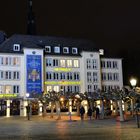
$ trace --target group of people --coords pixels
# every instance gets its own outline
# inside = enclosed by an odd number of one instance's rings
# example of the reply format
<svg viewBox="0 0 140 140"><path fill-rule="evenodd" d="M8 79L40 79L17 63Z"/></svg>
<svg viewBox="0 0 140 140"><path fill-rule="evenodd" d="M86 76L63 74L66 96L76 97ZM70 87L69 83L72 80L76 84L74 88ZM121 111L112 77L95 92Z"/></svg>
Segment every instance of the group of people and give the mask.
<svg viewBox="0 0 140 140"><path fill-rule="evenodd" d="M85 119L84 118L85 110L83 106L80 107L80 112L81 120ZM87 116L88 114L90 121L92 119L92 115L93 111L90 106L88 109ZM99 119L100 115L100 112L98 107L96 107L95 112L96 110L96 114L95 118L98 119Z"/></svg>

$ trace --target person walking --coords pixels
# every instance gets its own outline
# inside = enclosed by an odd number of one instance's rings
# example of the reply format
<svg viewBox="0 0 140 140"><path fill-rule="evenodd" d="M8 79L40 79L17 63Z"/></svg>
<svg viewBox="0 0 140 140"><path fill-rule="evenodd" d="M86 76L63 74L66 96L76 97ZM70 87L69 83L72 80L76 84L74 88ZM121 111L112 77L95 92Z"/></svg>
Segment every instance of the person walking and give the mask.
<svg viewBox="0 0 140 140"><path fill-rule="evenodd" d="M88 111L87 115L88 114L90 121L92 116L92 111L91 107L89 107Z"/></svg>
<svg viewBox="0 0 140 140"><path fill-rule="evenodd" d="M96 107L96 119L99 119L100 112L98 107Z"/></svg>
<svg viewBox="0 0 140 140"><path fill-rule="evenodd" d="M83 106L80 107L80 112L81 120L85 120L84 119L85 110Z"/></svg>

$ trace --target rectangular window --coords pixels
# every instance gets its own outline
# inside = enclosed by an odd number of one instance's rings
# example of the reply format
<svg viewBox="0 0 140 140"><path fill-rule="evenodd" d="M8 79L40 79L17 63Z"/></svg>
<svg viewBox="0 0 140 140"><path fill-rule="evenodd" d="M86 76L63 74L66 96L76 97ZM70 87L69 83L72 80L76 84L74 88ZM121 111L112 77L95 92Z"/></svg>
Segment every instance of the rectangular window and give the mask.
<svg viewBox="0 0 140 140"><path fill-rule="evenodd" d="M13 57L13 65L17 66L18 65L20 64L19 58L17 57Z"/></svg>
<svg viewBox="0 0 140 140"><path fill-rule="evenodd" d="M53 73L53 79L55 80L59 80L59 73Z"/></svg>
<svg viewBox="0 0 140 140"><path fill-rule="evenodd" d="M92 82L91 79L91 72L87 72L87 82Z"/></svg>
<svg viewBox="0 0 140 140"><path fill-rule="evenodd" d="M14 85L13 88L13 93L19 93L20 92L19 89L19 85Z"/></svg>
<svg viewBox="0 0 140 140"><path fill-rule="evenodd" d="M9 79L9 71L6 71L5 74L5 79Z"/></svg>
<svg viewBox="0 0 140 140"><path fill-rule="evenodd" d="M5 93L7 94L8 93L12 93L12 86L8 85L6 85L5 88Z"/></svg>
<svg viewBox="0 0 140 140"><path fill-rule="evenodd" d="M101 61L101 68L106 68L106 64L105 61Z"/></svg>
<svg viewBox="0 0 140 140"><path fill-rule="evenodd" d="M45 52L46 52L50 53L51 51L51 46L45 46Z"/></svg>
<svg viewBox="0 0 140 140"><path fill-rule="evenodd" d="M16 51L20 51L20 44L14 44L13 46L13 50Z"/></svg>
<svg viewBox="0 0 140 140"><path fill-rule="evenodd" d="M75 67L79 67L79 60L73 60L73 66Z"/></svg>
<svg viewBox="0 0 140 140"><path fill-rule="evenodd" d="M4 71L0 71L0 79L4 79Z"/></svg>
<svg viewBox="0 0 140 140"><path fill-rule="evenodd" d="M54 47L54 53L60 53L60 47Z"/></svg>
<svg viewBox="0 0 140 140"><path fill-rule="evenodd" d="M46 75L46 80L52 80L52 72L47 72Z"/></svg>
<svg viewBox="0 0 140 140"><path fill-rule="evenodd" d="M95 59L92 60L92 65L93 69L97 69L97 60Z"/></svg>
<svg viewBox="0 0 140 140"><path fill-rule="evenodd" d="M13 79L18 80L20 79L19 71L14 71L13 74Z"/></svg>
<svg viewBox="0 0 140 140"><path fill-rule="evenodd" d="M109 79L107 77L107 73L102 73L102 79L103 81Z"/></svg>
<svg viewBox="0 0 140 140"><path fill-rule="evenodd" d="M4 58L2 57L0 57L0 65L4 65Z"/></svg>
<svg viewBox="0 0 140 140"><path fill-rule="evenodd" d="M59 92L59 86L54 86L53 89L55 92Z"/></svg>
<svg viewBox="0 0 140 140"><path fill-rule="evenodd" d="M53 62L51 58L47 58L46 61L46 66L49 66L47 67L52 66L52 62Z"/></svg>
<svg viewBox="0 0 140 140"><path fill-rule="evenodd" d="M114 73L114 81L119 81L119 73Z"/></svg>
<svg viewBox="0 0 140 140"><path fill-rule="evenodd" d="M93 72L93 82L97 82L98 81L98 77L97 72Z"/></svg>
<svg viewBox="0 0 140 140"><path fill-rule="evenodd" d="M113 80L112 73L108 73L108 79L109 81Z"/></svg>
<svg viewBox="0 0 140 140"><path fill-rule="evenodd" d="M80 80L80 76L79 72L74 72L73 76L74 74L74 80Z"/></svg>
<svg viewBox="0 0 140 140"><path fill-rule="evenodd" d="M113 61L113 68L117 69L118 68L118 64L117 61Z"/></svg>
<svg viewBox="0 0 140 140"><path fill-rule="evenodd" d="M12 65L12 58L10 57L8 57L8 65Z"/></svg>
<svg viewBox="0 0 140 140"><path fill-rule="evenodd" d="M51 92L52 90L52 86L47 86L46 90L48 91L46 92Z"/></svg>
<svg viewBox="0 0 140 140"><path fill-rule="evenodd" d="M53 64L54 68L55 66L59 66L58 59L53 59Z"/></svg>
<svg viewBox="0 0 140 140"><path fill-rule="evenodd" d="M92 90L92 86L90 85L88 85L88 92L91 92Z"/></svg>
<svg viewBox="0 0 140 140"><path fill-rule="evenodd" d="M67 67L72 67L72 60L67 60Z"/></svg>
<svg viewBox="0 0 140 140"><path fill-rule="evenodd" d="M65 60L60 60L60 67L66 67Z"/></svg>
<svg viewBox="0 0 140 140"><path fill-rule="evenodd" d="M87 69L91 69L91 60L89 59L87 59Z"/></svg>
<svg viewBox="0 0 140 140"><path fill-rule="evenodd" d="M69 51L69 48L68 47L64 47L63 49L63 53L67 53L68 55Z"/></svg>
<svg viewBox="0 0 140 140"><path fill-rule="evenodd" d="M93 85L93 89L95 92L98 88L98 85Z"/></svg>
<svg viewBox="0 0 140 140"><path fill-rule="evenodd" d="M67 86L67 90L68 92L72 92L72 86Z"/></svg>
<svg viewBox="0 0 140 140"><path fill-rule="evenodd" d="M77 48L72 48L72 54L77 54L78 52Z"/></svg>

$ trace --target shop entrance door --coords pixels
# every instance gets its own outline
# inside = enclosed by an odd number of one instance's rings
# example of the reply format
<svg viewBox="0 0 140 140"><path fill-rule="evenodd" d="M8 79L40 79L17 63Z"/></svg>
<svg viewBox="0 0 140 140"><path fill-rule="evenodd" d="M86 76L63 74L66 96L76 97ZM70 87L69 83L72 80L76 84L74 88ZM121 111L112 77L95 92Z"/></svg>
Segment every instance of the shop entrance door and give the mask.
<svg viewBox="0 0 140 140"><path fill-rule="evenodd" d="M4 100L0 100L0 116L6 116L6 101Z"/></svg>

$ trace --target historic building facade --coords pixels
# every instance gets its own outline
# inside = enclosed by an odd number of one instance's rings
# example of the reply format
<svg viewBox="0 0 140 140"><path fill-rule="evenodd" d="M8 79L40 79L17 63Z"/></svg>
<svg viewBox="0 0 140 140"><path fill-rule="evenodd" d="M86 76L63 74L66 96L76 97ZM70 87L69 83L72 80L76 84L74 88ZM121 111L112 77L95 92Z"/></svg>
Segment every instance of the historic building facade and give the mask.
<svg viewBox="0 0 140 140"><path fill-rule="evenodd" d="M27 101L26 94L29 93L29 95L35 94L39 94L43 91L46 93L53 90L57 92L61 90L61 91L66 92L92 92L98 89L102 89L104 90L123 87L122 61L122 59L112 58L105 58L100 54L99 50L94 49L94 45L88 41L63 38L55 37L46 37L23 35L14 35L3 42L0 46L0 109L1 115L5 115L8 116L17 114L22 116L26 116L26 111Z"/></svg>

